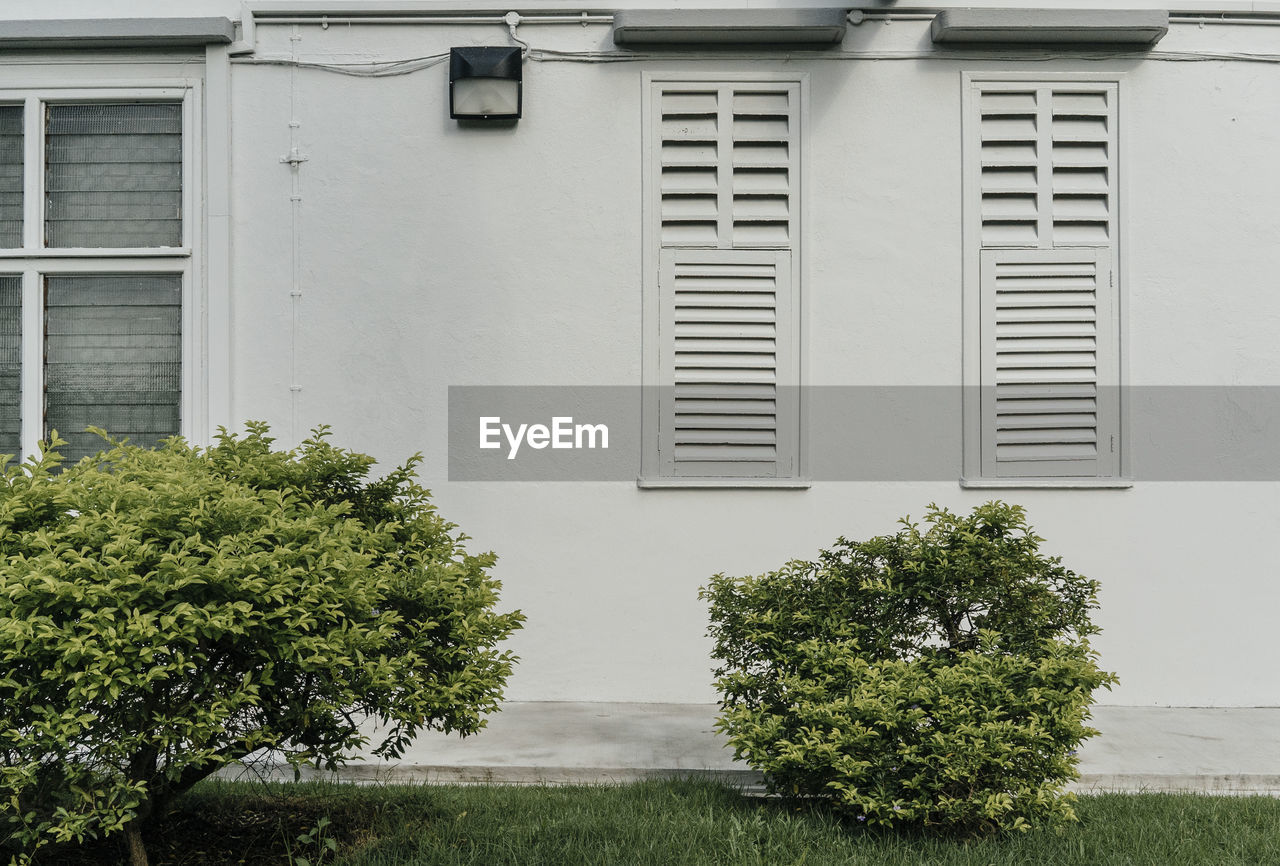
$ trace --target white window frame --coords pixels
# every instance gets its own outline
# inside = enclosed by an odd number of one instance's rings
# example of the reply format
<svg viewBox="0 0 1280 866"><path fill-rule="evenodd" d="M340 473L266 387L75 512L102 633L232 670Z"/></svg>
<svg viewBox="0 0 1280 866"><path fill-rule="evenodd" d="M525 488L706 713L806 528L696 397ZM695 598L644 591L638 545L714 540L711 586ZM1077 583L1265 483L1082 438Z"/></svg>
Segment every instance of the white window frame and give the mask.
<svg viewBox="0 0 1280 866"><path fill-rule="evenodd" d="M804 489L810 487L808 456L808 403L807 306L804 301L808 270L803 244L809 196L809 73L671 71L642 73L642 91L643 165L642 178L642 343L641 470L636 485L641 488L776 488ZM661 227L661 194L655 165L659 146L655 130L657 84L682 84L690 87L753 82L796 85L799 96L798 121L799 148L795 156L799 179L790 225L790 243L785 247L746 244L741 249L787 249L791 252L792 328L798 372L797 390L798 420L793 439L795 451L792 474L784 476L756 477L716 476L674 476L665 473L657 442L661 426L659 395L662 363L659 330L662 314L660 286L662 258ZM691 246L686 249L715 249L707 246Z"/></svg>
<svg viewBox="0 0 1280 866"><path fill-rule="evenodd" d="M1131 488L1129 403L1125 394L1128 383L1128 304L1126 259L1123 253L1127 239L1125 205L1128 200L1128 145L1124 73L1028 72L961 72L962 110L962 301L963 471L959 484L966 488ZM1118 472L1114 476L1082 477L1033 476L998 478L983 475L982 372L982 280L981 145L975 95L981 84L1057 83L1114 84L1116 97L1115 128L1117 181L1112 206L1115 231L1110 245L1111 269L1115 279L1114 296L1117 386L1119 390L1119 414L1117 425ZM1011 246L991 249L1018 249Z"/></svg>
<svg viewBox="0 0 1280 866"><path fill-rule="evenodd" d="M104 81L101 85L0 87L0 105L24 106L23 139L24 159L23 248L0 249L0 275L19 275L22 279L22 370L21 374L22 454L34 455L37 443L44 438L44 277L78 273L113 274L167 273L181 276L181 327L182 367L178 433L198 445L207 442L208 417L207 380L204 372L206 352L203 279L205 226L203 210L204 152L202 129L205 109L201 79L162 79ZM44 246L45 198L45 109L46 105L147 102L179 103L182 107L182 243L177 247L111 248L52 248ZM59 78L74 74L74 70L58 70Z"/></svg>

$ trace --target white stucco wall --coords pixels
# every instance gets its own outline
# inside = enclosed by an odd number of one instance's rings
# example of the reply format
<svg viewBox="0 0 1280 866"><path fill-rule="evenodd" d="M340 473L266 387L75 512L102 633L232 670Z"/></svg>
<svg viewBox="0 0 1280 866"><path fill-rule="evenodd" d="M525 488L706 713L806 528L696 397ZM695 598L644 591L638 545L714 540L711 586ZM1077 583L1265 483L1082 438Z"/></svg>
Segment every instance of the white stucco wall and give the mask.
<svg viewBox="0 0 1280 866"><path fill-rule="evenodd" d="M1125 490L962 490L956 480L894 483L815 482L809 490L640 490L632 483L449 483L446 462L446 394L449 385L639 385L641 373L641 78L643 71L804 71L809 77L807 226L804 245L808 375L813 384L959 385L961 373L961 72L981 70L1122 72L1127 376L1133 384L1280 384L1277 203L1280 199L1280 66L1226 61L937 59L879 60L689 58L608 64L527 62L524 117L515 128L463 129L447 118L446 65L391 79L358 79L315 70L237 63L232 66L232 418L267 420L287 443L318 423L332 424L336 441L394 462L418 450L442 511L474 537L473 547L498 551L505 606L523 608L529 622L510 644L522 658L507 694L513 700L713 701L701 586L713 572L760 572L846 536L882 534L932 501L961 510L997 495L1026 504L1048 550L1102 583L1102 661L1122 678L1104 704L1280 705L1280 658L1273 625L1280 598L1276 549L1278 483L1140 482ZM323 62L420 57L465 44L503 44L503 28L312 26L260 26L258 58L297 56ZM1280 28L1180 28L1161 48L1280 52ZM889 52L927 48L927 21L853 27L845 47ZM538 47L610 48L608 27L543 26L520 31ZM279 160L290 149L290 119L302 155L295 223L290 169ZM960 430L939 430L937 448L953 451L960 476ZM301 299L292 300L294 231Z"/></svg>

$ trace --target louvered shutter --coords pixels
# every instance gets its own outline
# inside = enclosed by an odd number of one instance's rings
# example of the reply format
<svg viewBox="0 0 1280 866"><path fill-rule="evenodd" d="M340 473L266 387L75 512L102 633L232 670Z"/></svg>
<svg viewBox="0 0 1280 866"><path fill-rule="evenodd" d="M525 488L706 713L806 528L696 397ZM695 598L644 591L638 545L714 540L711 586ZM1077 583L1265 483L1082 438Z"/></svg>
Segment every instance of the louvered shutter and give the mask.
<svg viewBox="0 0 1280 866"><path fill-rule="evenodd" d="M1119 408L1115 364L1117 339L1109 252L1105 247L1051 250L991 250L982 252L982 472L987 477L1094 477L1115 475L1118 467L1115 437L1118 427Z"/></svg>
<svg viewBox="0 0 1280 866"><path fill-rule="evenodd" d="M1112 82L1071 82L977 81L974 97L976 139L968 153L976 155L977 202L979 227L980 471L989 478L1113 477L1119 474L1119 305L1115 279L1117 194L1117 86Z"/></svg>
<svg viewBox="0 0 1280 866"><path fill-rule="evenodd" d="M659 474L673 477L786 477L798 474L799 430L798 291L793 240L798 231L799 149L799 85L793 82L658 82L654 91L656 207L659 263L656 346L659 393L655 433Z"/></svg>
<svg viewBox="0 0 1280 866"><path fill-rule="evenodd" d="M660 280L661 329L661 423L658 446L664 476L784 477L794 474L798 432L796 347L792 332L791 254L786 251L752 250L663 250Z"/></svg>

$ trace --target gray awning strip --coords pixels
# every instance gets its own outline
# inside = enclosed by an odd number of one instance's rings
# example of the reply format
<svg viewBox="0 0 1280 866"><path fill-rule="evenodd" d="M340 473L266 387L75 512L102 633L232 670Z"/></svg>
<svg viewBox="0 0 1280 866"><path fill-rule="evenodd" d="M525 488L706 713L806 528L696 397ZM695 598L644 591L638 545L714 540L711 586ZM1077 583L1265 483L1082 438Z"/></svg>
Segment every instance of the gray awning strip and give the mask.
<svg viewBox="0 0 1280 866"><path fill-rule="evenodd" d="M229 19L220 17L195 18L68 19L0 21L0 49L38 48L42 49L144 47L189 47L230 43L234 37L234 25Z"/></svg>
<svg viewBox="0 0 1280 866"><path fill-rule="evenodd" d="M830 9L707 9L624 10L614 14L613 41L619 45L663 46L700 45L771 47L830 47L840 44L845 34L846 14L843 8Z"/></svg>
<svg viewBox="0 0 1280 866"><path fill-rule="evenodd" d="M1152 46L1168 31L1169 13L1163 10L1083 10L1031 8L1019 9L968 9L945 9L936 15L931 26L932 42L948 44L975 43L1028 44L1075 44Z"/></svg>

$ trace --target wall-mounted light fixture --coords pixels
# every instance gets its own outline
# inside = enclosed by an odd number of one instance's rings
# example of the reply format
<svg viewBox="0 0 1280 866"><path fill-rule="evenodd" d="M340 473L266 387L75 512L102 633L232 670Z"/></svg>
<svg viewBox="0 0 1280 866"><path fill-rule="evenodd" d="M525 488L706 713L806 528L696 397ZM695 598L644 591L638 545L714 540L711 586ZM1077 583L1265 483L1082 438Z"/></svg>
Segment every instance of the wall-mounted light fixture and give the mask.
<svg viewBox="0 0 1280 866"><path fill-rule="evenodd" d="M522 115L522 57L520 47L486 47L454 47L450 53L450 117L459 120L518 120Z"/></svg>

